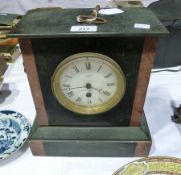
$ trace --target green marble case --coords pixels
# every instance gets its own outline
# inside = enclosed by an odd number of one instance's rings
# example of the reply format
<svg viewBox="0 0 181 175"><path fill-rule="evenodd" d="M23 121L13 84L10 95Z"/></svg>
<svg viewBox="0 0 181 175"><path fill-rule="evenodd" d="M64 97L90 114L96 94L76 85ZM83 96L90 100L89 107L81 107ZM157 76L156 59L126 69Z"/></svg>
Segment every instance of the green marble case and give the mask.
<svg viewBox="0 0 181 175"><path fill-rule="evenodd" d="M150 73L153 62L156 43L156 38L169 34L168 32L151 11L145 8L124 8L124 13L113 15L104 15L100 16L107 19L108 23L97 26L97 32L70 32L71 27L81 25L85 26L94 24L80 24L76 22L76 16L83 14L90 14L91 9L70 9L49 8L43 9L32 10L28 12L13 30L9 33L9 37L19 37L24 61L25 69L27 73L37 113L37 119L34 124L31 135L29 140L31 149L34 155L67 156L147 156L151 145L151 139L145 116L143 113L143 106ZM122 101L116 107L109 111L95 116L84 116L76 114L65 109L56 102L51 90L51 77L57 65L68 56L81 52L95 52L104 54L114 59L121 67L126 77L127 85L126 93ZM150 24L150 29L133 28L135 23L142 24Z"/></svg>

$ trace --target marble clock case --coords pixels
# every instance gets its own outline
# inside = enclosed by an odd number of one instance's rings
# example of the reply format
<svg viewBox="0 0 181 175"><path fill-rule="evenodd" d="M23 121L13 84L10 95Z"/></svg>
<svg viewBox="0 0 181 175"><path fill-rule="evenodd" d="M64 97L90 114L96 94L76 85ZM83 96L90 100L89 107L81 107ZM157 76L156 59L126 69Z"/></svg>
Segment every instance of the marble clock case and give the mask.
<svg viewBox="0 0 181 175"><path fill-rule="evenodd" d="M97 25L97 32L70 32L71 27L80 25L84 26L96 24L80 24L76 22L76 16L82 14L89 14L92 9L71 9L49 8L47 9L38 9L29 11L18 24L9 34L9 37L18 37L24 61L25 68L31 89L37 113L37 117L35 121L29 141L31 149L34 155L67 156L146 156L149 152L151 144L151 139L145 116L143 111L143 107L152 66L154 61L157 38L164 35L168 34L168 32L151 11L145 8L124 8L124 13L120 14L103 16L108 22L105 24ZM51 88L51 78L54 71L58 64L68 56L83 52L94 52L103 54L109 56L121 66L126 78L126 91L124 97L117 106L107 112L91 116L86 116L74 113L66 109L58 103L53 95ZM150 29L133 28L135 23L146 24L150 24Z"/></svg>

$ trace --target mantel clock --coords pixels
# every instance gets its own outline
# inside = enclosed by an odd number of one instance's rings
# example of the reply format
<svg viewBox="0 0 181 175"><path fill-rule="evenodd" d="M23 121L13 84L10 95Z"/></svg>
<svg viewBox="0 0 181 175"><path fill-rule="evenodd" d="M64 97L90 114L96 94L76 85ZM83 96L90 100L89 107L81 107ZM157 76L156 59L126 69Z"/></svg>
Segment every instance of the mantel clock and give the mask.
<svg viewBox="0 0 181 175"><path fill-rule="evenodd" d="M49 8L47 9L38 9L29 11L9 34L9 37L18 37L24 61L25 68L31 89L36 109L37 115L29 141L32 152L35 155L66 156L144 156L148 154L151 144L151 140L149 131L143 109L144 102L150 74L155 54L156 42L157 38L168 33L167 31L151 11L145 8L127 8L123 9L124 13L111 15L101 15L107 22L103 24L97 24L77 23L76 18L78 15L90 13L91 9L71 9ZM136 28L136 24L148 25L151 28Z"/></svg>

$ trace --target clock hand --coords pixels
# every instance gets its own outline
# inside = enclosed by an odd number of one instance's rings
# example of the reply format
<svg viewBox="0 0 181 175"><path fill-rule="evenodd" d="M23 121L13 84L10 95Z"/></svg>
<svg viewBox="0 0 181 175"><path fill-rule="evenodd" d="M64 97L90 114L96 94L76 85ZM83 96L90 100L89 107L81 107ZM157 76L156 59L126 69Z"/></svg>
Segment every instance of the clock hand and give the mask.
<svg viewBox="0 0 181 175"><path fill-rule="evenodd" d="M99 94L103 94L107 96L110 96L111 94L111 93L107 91L102 89L98 89L94 87L89 83L87 83L85 87L88 89L86 90L93 89L97 91L98 91Z"/></svg>
<svg viewBox="0 0 181 175"><path fill-rule="evenodd" d="M77 87L69 88L65 88L65 90L71 90L76 89L85 88L87 87L83 86L81 87Z"/></svg>
<svg viewBox="0 0 181 175"><path fill-rule="evenodd" d="M91 88L99 92L100 94L104 92L103 89L98 89L96 88L91 86Z"/></svg>
<svg viewBox="0 0 181 175"><path fill-rule="evenodd" d="M98 89L94 87L91 86L91 88L97 91L101 94L103 94L109 96L111 95L111 93L102 89Z"/></svg>
<svg viewBox="0 0 181 175"><path fill-rule="evenodd" d="M86 88L84 85L83 87L79 87L69 88L72 89L77 89L82 88Z"/></svg>

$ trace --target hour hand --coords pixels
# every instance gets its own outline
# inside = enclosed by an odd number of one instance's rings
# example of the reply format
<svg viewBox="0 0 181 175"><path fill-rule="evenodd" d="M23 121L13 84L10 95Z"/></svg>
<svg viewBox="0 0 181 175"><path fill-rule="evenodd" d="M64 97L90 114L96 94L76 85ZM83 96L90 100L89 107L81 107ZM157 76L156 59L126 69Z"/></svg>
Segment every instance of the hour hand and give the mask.
<svg viewBox="0 0 181 175"><path fill-rule="evenodd" d="M94 87L91 88L97 91L98 91L99 94L103 94L109 96L111 95L111 93L107 91L102 89L98 89Z"/></svg>

